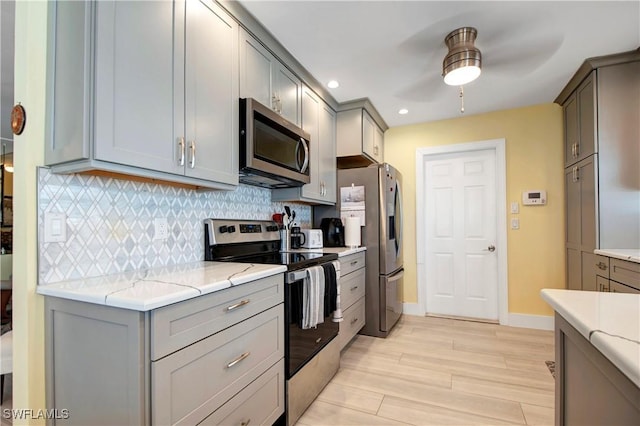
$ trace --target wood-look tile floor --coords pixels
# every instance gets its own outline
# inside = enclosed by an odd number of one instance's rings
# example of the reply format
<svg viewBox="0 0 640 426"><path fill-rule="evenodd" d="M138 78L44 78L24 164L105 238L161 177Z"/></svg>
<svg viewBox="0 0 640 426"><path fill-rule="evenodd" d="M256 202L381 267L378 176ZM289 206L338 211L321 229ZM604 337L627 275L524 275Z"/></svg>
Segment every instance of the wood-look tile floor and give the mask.
<svg viewBox="0 0 640 426"><path fill-rule="evenodd" d="M404 315L386 339L358 335L343 352L339 371L298 422L299 426L330 425L523 425L554 425L554 380L544 361L554 360L554 332L509 327L485 323L429 317L421 317Z"/></svg>

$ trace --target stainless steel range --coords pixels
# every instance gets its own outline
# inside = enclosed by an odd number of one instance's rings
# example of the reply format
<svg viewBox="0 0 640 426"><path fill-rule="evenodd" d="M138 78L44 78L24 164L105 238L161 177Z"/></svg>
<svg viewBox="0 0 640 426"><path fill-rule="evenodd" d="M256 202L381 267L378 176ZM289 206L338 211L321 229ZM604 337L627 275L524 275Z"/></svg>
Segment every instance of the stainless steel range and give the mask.
<svg viewBox="0 0 640 426"><path fill-rule="evenodd" d="M285 296L284 300L286 324L285 337L286 414L287 425L293 425L337 371L339 367L339 348L337 338L339 323L331 321L334 313L324 309L324 321L311 328L303 328L301 319L303 310L303 287L312 267L319 266L326 267L338 258L337 254L326 254L320 252L279 252L280 242L279 226L274 222L268 221L205 219L204 224L205 261L228 261L246 263L286 265L287 269L285 276Z"/></svg>

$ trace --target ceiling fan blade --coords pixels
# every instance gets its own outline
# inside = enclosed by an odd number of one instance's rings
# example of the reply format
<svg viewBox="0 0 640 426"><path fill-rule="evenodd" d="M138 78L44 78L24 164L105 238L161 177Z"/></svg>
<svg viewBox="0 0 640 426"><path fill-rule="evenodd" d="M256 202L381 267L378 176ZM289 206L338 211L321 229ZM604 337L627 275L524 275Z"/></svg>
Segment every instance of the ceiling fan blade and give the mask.
<svg viewBox="0 0 640 426"><path fill-rule="evenodd" d="M502 74L511 74L521 77L529 74L537 69L549 60L558 50L562 44L564 38L559 34L547 34L545 37L534 40L529 40L511 44L510 46L504 46L490 50L483 54L483 71L494 72L498 72Z"/></svg>
<svg viewBox="0 0 640 426"><path fill-rule="evenodd" d="M449 87L443 81L442 77L436 73L430 73L418 79L418 80L403 87L398 91L394 95L400 99L424 103L428 103L437 102L438 97Z"/></svg>

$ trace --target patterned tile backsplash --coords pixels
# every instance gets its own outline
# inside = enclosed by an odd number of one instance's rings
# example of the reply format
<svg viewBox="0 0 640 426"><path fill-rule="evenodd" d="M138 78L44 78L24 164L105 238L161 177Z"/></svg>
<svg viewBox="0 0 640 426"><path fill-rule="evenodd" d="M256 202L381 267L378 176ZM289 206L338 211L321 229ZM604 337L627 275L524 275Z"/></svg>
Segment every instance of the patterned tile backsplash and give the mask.
<svg viewBox="0 0 640 426"><path fill-rule="evenodd" d="M63 175L51 173L48 168L38 168L38 204L39 284L43 285L66 280L104 275L140 269L204 260L203 218L270 220L273 213L283 211L285 202L271 202L271 191L264 188L242 185L233 191L199 191L169 186L78 174ZM44 243L44 216L46 212L62 213L66 215L66 242ZM297 203L285 203L296 210L296 221L303 227L311 227L311 206ZM165 240L154 240L154 218L167 218L170 236Z"/></svg>

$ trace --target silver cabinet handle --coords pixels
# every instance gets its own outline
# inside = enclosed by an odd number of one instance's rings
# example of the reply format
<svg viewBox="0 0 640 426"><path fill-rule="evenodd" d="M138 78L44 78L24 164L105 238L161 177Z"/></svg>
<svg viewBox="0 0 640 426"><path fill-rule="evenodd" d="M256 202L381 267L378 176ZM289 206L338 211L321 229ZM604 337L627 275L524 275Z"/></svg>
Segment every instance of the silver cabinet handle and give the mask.
<svg viewBox="0 0 640 426"><path fill-rule="evenodd" d="M358 320L358 318L353 318L350 323L350 325L351 325L355 324Z"/></svg>
<svg viewBox="0 0 640 426"><path fill-rule="evenodd" d="M578 158L580 153L579 148L579 144L577 141L575 144L575 157Z"/></svg>
<svg viewBox="0 0 640 426"><path fill-rule="evenodd" d="M322 338L320 337L316 339L315 343L320 343L322 340Z"/></svg>
<svg viewBox="0 0 640 426"><path fill-rule="evenodd" d="M178 142L179 152L178 163L180 166L184 166L185 162L185 139L184 137L180 137L179 139L178 137Z"/></svg>
<svg viewBox="0 0 640 426"><path fill-rule="evenodd" d="M242 421L240 425L243 426L248 426L251 420L252 419L249 419L245 421Z"/></svg>
<svg viewBox="0 0 640 426"><path fill-rule="evenodd" d="M607 269L607 265L603 262L600 262L596 264L597 267L602 270L606 270Z"/></svg>
<svg viewBox="0 0 640 426"><path fill-rule="evenodd" d="M305 158L302 166L300 170L303 174L306 170L309 164L309 149L306 141L302 138L300 138L300 142L301 142L304 149L305 154Z"/></svg>
<svg viewBox="0 0 640 426"><path fill-rule="evenodd" d="M190 144L190 149L191 153L190 158L190 167L191 169L195 168L196 160L196 142L194 139Z"/></svg>
<svg viewBox="0 0 640 426"><path fill-rule="evenodd" d="M244 300L243 300L233 305L229 306L225 309L227 312L231 311L248 304L251 301L248 299Z"/></svg>
<svg viewBox="0 0 640 426"><path fill-rule="evenodd" d="M247 358L250 354L250 352L246 352L244 353L226 365L226 368L231 368L235 365Z"/></svg>
<svg viewBox="0 0 640 426"><path fill-rule="evenodd" d="M358 289L358 286L353 286L355 287L351 287L350 290L350 291L354 291L354 290Z"/></svg>
<svg viewBox="0 0 640 426"><path fill-rule="evenodd" d="M351 264L349 265L353 266L357 264L358 262L359 261L355 260L349 263Z"/></svg>
<svg viewBox="0 0 640 426"><path fill-rule="evenodd" d="M576 166L575 165L572 169L572 182L578 182L579 180L579 168Z"/></svg>

